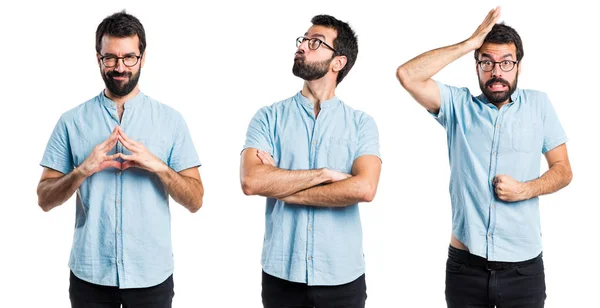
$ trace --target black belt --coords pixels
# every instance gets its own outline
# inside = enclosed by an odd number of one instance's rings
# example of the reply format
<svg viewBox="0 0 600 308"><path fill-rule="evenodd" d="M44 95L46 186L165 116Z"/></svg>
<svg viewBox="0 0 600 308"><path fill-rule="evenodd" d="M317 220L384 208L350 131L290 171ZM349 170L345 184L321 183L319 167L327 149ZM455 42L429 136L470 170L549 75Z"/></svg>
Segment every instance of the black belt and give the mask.
<svg viewBox="0 0 600 308"><path fill-rule="evenodd" d="M467 251L458 249L451 246L449 246L448 257L455 262L473 267L478 267L483 268L489 270L501 270L514 268L533 263L542 257L542 253L536 257L532 259L524 261L516 262L489 261L483 257L477 256L472 254Z"/></svg>

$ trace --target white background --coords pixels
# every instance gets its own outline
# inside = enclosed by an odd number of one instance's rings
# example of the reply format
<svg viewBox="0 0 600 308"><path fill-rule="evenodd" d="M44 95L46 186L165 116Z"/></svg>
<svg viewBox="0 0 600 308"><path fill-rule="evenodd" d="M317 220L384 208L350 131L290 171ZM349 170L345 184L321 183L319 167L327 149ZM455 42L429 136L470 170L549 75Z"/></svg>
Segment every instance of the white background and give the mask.
<svg viewBox="0 0 600 308"><path fill-rule="evenodd" d="M3 116L0 122L2 174L0 215L2 307L68 307L68 260L74 225L74 198L45 214L37 205L36 188L42 169L39 164L50 133L61 114L100 93L104 86L95 59L95 29L104 17L124 8L142 21L147 32L147 60L140 79L141 91L183 113L203 164L201 172L206 192L203 209L193 215L176 203L171 204L175 265L175 307L261 307L260 258L264 225L264 198L243 196L239 183L239 155L250 119L259 108L294 95L303 85L291 72L295 38L309 29L311 16L325 12L350 23L358 34L360 52L355 66L336 92L344 102L373 116L378 125L384 164L377 196L373 203L361 205L368 290L367 307L444 307L444 271L451 226L448 187L449 175L445 131L401 87L394 76L396 67L426 50L453 44L468 38L493 6L502 5L502 20L519 31L526 50L518 86L547 92L570 139L568 147L574 175L571 185L556 194L541 197L542 218L548 299L545 307L591 307L597 298L599 270L598 261L598 166L594 157L597 146L598 67L597 44L599 29L591 2L568 1L552 4L542 1L339 1L234 1L188 4L168 0L159 5L138 1L102 1L98 2L28 1L0 4L0 81ZM434 77L442 82L479 91L472 54L467 54ZM547 169L542 159L542 172Z"/></svg>

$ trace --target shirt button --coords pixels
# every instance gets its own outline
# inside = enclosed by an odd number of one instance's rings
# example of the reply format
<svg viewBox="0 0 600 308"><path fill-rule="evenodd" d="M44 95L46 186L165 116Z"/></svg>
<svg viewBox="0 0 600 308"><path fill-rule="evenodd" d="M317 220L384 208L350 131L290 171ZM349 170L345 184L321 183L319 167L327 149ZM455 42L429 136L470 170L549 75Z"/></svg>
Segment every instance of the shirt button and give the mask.
<svg viewBox="0 0 600 308"><path fill-rule="evenodd" d="M116 173L117 175L121 175L121 171L117 171Z"/></svg>
<svg viewBox="0 0 600 308"><path fill-rule="evenodd" d="M313 140L312 143L314 146L316 144L316 140Z"/></svg>
<svg viewBox="0 0 600 308"><path fill-rule="evenodd" d="M308 230L311 231L313 230L312 226L308 226Z"/></svg>
<svg viewBox="0 0 600 308"><path fill-rule="evenodd" d="M312 256L308 256L308 260L311 261L312 260Z"/></svg>
<svg viewBox="0 0 600 308"><path fill-rule="evenodd" d="M121 233L120 229L117 229L116 233L117 231L117 234L121 234Z"/></svg>
<svg viewBox="0 0 600 308"><path fill-rule="evenodd" d="M498 124L497 123L496 128L499 128L500 126L500 124Z"/></svg>
<svg viewBox="0 0 600 308"><path fill-rule="evenodd" d="M492 238L490 237L492 237L492 233L490 233L492 232L488 233L488 237Z"/></svg>
<svg viewBox="0 0 600 308"><path fill-rule="evenodd" d="M494 204L492 204L491 207L493 209L495 209L496 205Z"/></svg>
<svg viewBox="0 0 600 308"><path fill-rule="evenodd" d="M495 151L494 150L493 155L497 155L497 152Z"/></svg>
<svg viewBox="0 0 600 308"><path fill-rule="evenodd" d="M121 200L119 199L117 199L116 203L119 204L121 204Z"/></svg>
<svg viewBox="0 0 600 308"><path fill-rule="evenodd" d="M121 260L117 260L117 263L120 264L123 262Z"/></svg>

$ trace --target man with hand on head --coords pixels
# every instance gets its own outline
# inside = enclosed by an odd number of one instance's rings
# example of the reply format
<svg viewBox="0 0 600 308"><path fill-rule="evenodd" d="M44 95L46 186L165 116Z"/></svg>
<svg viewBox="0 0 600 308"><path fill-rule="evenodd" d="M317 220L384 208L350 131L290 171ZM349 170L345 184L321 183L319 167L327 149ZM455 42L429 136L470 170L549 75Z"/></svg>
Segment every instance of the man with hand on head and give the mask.
<svg viewBox="0 0 600 308"><path fill-rule="evenodd" d="M246 195L267 196L265 233L262 258L262 298L264 307L364 307L366 298L365 270L362 247L362 234L358 203L371 201L375 195L381 168L377 127L372 118L363 112L352 109L335 96L335 89L353 66L358 52L357 38L348 24L328 15L317 15L312 20L312 25L305 34L296 40L297 49L294 60L293 73L305 81L302 90L292 97L259 110L250 122L241 159L241 186Z"/></svg>
<svg viewBox="0 0 600 308"><path fill-rule="evenodd" d="M62 115L51 136L41 163L44 168L37 191L39 205L45 212L64 203L77 191L75 232L69 265L71 271L69 291L72 307L149 307L171 307L173 292L173 260L171 244L169 196L193 213L201 207L204 192L198 168L200 163L184 119L178 112L148 97L139 90L138 81L145 59L146 42L144 28L137 18L123 11L106 17L97 28L96 37L97 60L106 88L97 96Z"/></svg>
<svg viewBox="0 0 600 308"><path fill-rule="evenodd" d="M500 7L492 10L470 38L460 43L426 52L400 66L397 71L397 77L404 88L446 129L451 172L450 189L452 204L452 231L446 274L446 300L449 307L543 307L546 295L543 262L538 196L555 192L569 184L572 175L566 148L567 137L547 96L542 92L516 88L523 55L522 39L512 27L496 23L500 16ZM452 87L430 79L440 70L460 57L474 51L475 67L483 95L475 96L466 88ZM541 154L545 156L549 169L541 177L539 169Z"/></svg>

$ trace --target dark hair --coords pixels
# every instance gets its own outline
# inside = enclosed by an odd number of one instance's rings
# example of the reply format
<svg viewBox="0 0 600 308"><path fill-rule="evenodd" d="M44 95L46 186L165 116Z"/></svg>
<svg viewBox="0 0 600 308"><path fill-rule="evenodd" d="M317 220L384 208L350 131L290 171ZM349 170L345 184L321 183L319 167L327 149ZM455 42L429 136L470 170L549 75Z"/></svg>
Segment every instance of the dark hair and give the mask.
<svg viewBox="0 0 600 308"><path fill-rule="evenodd" d="M492 29L487 35L484 40L484 43L507 44L514 43L516 47L516 53L517 61L520 61L524 55L523 47L521 39L519 35L516 30L511 27L504 24L503 22L499 24L495 24ZM479 59L479 49L477 49L474 54L476 62Z"/></svg>
<svg viewBox="0 0 600 308"><path fill-rule="evenodd" d="M329 15L318 15L313 17L311 21L313 25L324 26L336 30L337 36L333 42L333 47L336 51L334 55L343 55L347 57L347 62L343 69L339 73L337 77L336 84L340 83L348 73L353 66L356 60L358 52L358 48L357 37L355 33L351 28L348 23L339 20Z"/></svg>
<svg viewBox="0 0 600 308"><path fill-rule="evenodd" d="M115 13L105 18L99 25L96 32L96 49L97 53L100 53L102 44L102 39L104 35L112 36L122 38L138 35L140 55L144 53L146 46L146 41L145 32L142 24L135 16L128 14L123 9L123 11Z"/></svg>

